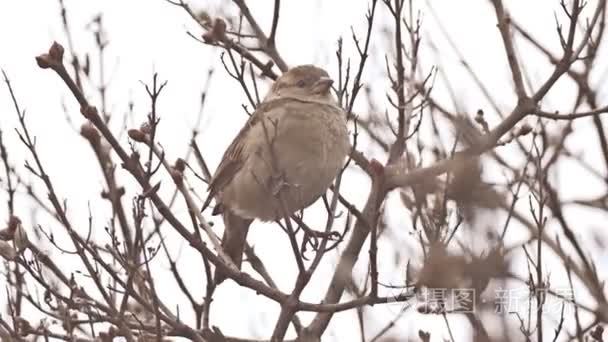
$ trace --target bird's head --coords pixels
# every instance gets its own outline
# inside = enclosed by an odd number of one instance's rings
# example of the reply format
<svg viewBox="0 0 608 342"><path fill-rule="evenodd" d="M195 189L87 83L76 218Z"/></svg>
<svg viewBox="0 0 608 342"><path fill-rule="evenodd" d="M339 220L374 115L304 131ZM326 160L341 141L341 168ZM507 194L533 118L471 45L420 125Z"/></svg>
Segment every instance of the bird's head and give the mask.
<svg viewBox="0 0 608 342"><path fill-rule="evenodd" d="M331 93L331 87L333 81L325 70L312 65L302 65L290 69L278 78L273 85L265 100L269 100L284 97L292 97L304 100L312 100L322 102L336 103Z"/></svg>

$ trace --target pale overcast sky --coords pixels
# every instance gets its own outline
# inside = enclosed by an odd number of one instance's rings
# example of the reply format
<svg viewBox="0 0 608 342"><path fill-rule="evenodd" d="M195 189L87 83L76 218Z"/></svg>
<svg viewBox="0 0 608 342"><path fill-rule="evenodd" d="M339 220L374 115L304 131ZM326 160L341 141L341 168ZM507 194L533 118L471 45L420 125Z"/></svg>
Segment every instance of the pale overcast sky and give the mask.
<svg viewBox="0 0 608 342"><path fill-rule="evenodd" d="M203 45L188 36L185 32L202 33L183 10L162 0L65 0L76 49L81 56L96 49L88 26L95 14L102 13L108 41L106 77L111 81L107 107L118 119L112 122L112 129L121 130L130 99L134 102L135 117L126 121L127 128L137 127L147 114L149 103L140 81L148 82L155 70L168 85L159 102L161 121L158 137L171 160L184 155L199 111L199 96L206 83L211 81L198 140L213 171L222 153L246 118L241 106L246 100L238 83L228 77L220 62L220 50ZM106 238L102 229L108 220L109 208L99 195L104 183L89 147L71 125L78 129L83 122L76 103L56 74L36 67L34 57L46 51L54 40L68 47L60 18L58 0L2 0L0 4L0 65L10 78L20 104L26 111L30 130L37 138L39 151L60 196L67 198L70 216L86 228L87 204L96 209L98 238ZM277 45L288 65L312 63L324 66L336 77L334 53L337 39L343 35L346 51L353 52L350 26L363 36L368 0L307 1L283 0ZM439 0L432 2L438 18L469 63L505 109L513 108L515 99L494 13L487 0ZM218 290L213 324L219 324L224 333L252 337L266 337L275 322L279 307L264 298L230 284ZM457 94L463 98L464 110L473 113L480 108L493 112L459 63L456 56L441 33L440 26L424 1L413 1L419 4L423 18L423 45L422 64L425 71L438 64L449 74ZM555 31L555 14L560 11L559 0L507 0L506 4L515 18L555 51L560 46ZM295 275L294 267L282 267L293 260L285 235L281 232L264 230L271 225L252 230L249 239L270 270L281 270L282 277L276 279L283 291L291 290ZM18 123L6 88L3 83L0 87L0 123L12 162L25 172L22 166L28 156L14 131ZM413 312L398 321L396 332L415 338L418 329L432 330L437 340L448 337L445 327L434 317ZM335 315L326 340L343 341L358 339L354 311ZM543 57L533 52L526 43L517 46L526 58L523 63L535 82L544 79L550 70ZM574 100L570 82L560 82L545 104L549 110L570 108ZM346 181L357 185L344 188L347 197L362 207L369 181L355 170L346 176ZM582 179L578 182L563 182L562 190L569 195L605 193L604 187L590 179ZM384 69L369 67L366 80L380 100L389 87L383 78ZM267 31L272 13L272 1L249 0L254 15ZM394 308L374 307L370 336L398 311ZM315 302L327 282L315 281L302 297ZM212 15L218 13L218 1L189 1L195 9L206 8ZM203 295L203 269L187 272L188 282L201 284L197 294ZM469 324L462 318L453 317L451 322L457 336L464 336ZM328 276L335 260L333 256L327 258L317 274L320 279ZM187 251L187 245L175 245L172 251L183 260L196 255ZM22 197L18 197L18 215L28 217L31 209ZM172 277L158 277L159 287L176 288ZM392 24L380 15L375 28L378 32ZM439 56L431 54L429 35L442 52ZM372 49L384 49L387 42L372 40ZM3 204L0 208L0 226L6 221L7 211ZM374 53L370 58L383 64L384 53ZM99 102L90 83L87 88L93 103ZM0 306L4 309L5 292L0 290ZM233 304L249 307L242 311L233 311ZM170 181L164 179L164 191L170 193ZM186 299L179 297L174 300L187 308ZM206 78L209 68L216 69L211 80ZM62 106L66 107L72 124L67 122ZM230 5L227 12L237 14L235 6ZM48 217L40 216L41 224L48 224ZM226 323L231 319L243 322L238 325ZM590 160L598 160L592 151L588 151ZM576 177L578 170L561 177ZM129 177L124 171L118 170L119 177ZM164 263L157 272L168 272ZM123 134L121 141L127 147L127 137ZM440 95L443 87L439 83L437 89ZM312 316L303 314L304 321ZM188 217L183 209L179 214Z"/></svg>

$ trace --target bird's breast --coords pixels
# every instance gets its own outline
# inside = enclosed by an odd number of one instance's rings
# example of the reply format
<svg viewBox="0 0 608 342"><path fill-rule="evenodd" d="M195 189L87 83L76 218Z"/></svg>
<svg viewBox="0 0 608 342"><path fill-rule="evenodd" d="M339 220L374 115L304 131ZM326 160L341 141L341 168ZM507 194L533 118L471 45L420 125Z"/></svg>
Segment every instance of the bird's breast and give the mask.
<svg viewBox="0 0 608 342"><path fill-rule="evenodd" d="M250 131L245 152L248 156L244 166L226 190L225 199L233 209L248 218L259 218L263 220L271 220L282 216L279 212L281 207L276 197L277 181L282 184L288 210L294 212L310 205L326 191L343 165L350 148L345 117L343 112L335 107L318 104L303 104L272 113L264 118L264 123L260 123Z"/></svg>

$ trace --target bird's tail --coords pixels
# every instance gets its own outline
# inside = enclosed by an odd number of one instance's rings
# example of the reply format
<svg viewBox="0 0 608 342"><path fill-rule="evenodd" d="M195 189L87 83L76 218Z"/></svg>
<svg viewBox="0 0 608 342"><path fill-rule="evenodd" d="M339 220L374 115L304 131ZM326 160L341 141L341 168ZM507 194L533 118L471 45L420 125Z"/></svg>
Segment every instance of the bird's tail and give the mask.
<svg viewBox="0 0 608 342"><path fill-rule="evenodd" d="M228 210L224 210L223 216L225 228L222 239L222 247L226 253L232 260L239 270L242 264L244 248L245 248L247 234L252 220L243 218L234 214ZM226 279L226 274L216 267L214 279L217 286L223 281Z"/></svg>

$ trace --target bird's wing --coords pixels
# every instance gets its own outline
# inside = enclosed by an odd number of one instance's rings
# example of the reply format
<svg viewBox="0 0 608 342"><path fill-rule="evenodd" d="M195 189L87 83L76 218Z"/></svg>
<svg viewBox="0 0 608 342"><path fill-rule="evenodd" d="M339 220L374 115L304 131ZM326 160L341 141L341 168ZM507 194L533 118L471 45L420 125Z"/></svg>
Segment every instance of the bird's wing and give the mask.
<svg viewBox="0 0 608 342"><path fill-rule="evenodd" d="M248 156L243 153L244 143L245 137L251 129L251 128L260 123L265 116L269 113L271 109L279 107L284 100L277 99L261 103L250 117L243 127L226 150L218 167L209 184L208 190L209 194L203 205L202 211L206 209L212 200L233 178L236 173L240 170Z"/></svg>

